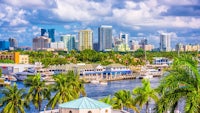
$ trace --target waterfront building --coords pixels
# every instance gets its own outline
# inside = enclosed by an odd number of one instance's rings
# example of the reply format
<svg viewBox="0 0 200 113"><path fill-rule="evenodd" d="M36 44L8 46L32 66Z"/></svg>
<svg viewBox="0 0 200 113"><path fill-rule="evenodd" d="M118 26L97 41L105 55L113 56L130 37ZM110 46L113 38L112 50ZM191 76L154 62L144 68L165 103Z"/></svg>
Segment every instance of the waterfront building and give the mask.
<svg viewBox="0 0 200 113"><path fill-rule="evenodd" d="M3 52L5 53L0 53L0 60L6 60L6 59L14 61L14 63L19 64L28 64L29 62L29 56L27 55L20 55L20 53L18 52Z"/></svg>
<svg viewBox="0 0 200 113"><path fill-rule="evenodd" d="M67 34L69 35L65 35L61 36L61 41L64 43L65 47L66 49L67 47L67 51L75 50L76 49L75 46L75 41L76 37L77 36L73 35Z"/></svg>
<svg viewBox="0 0 200 113"><path fill-rule="evenodd" d="M80 30L78 34L79 40L79 50L81 51L87 49L93 49L93 31L91 30Z"/></svg>
<svg viewBox="0 0 200 113"><path fill-rule="evenodd" d="M50 44L50 48L56 50L65 50L65 47L64 42L60 41L58 42L51 42Z"/></svg>
<svg viewBox="0 0 200 113"><path fill-rule="evenodd" d="M93 80L113 80L117 78L118 79L122 77L122 76L127 77L132 75L132 71L126 66L119 64L111 64L107 66L103 66L99 64L90 64L81 63L77 64L71 64L59 65L55 65L49 66L49 70L57 74L62 73L67 73L68 71L72 71L76 74L80 75L80 78L86 80L90 81Z"/></svg>
<svg viewBox="0 0 200 113"><path fill-rule="evenodd" d="M2 40L4 41L0 41L0 50L9 50L9 44L10 46L9 42L9 41Z"/></svg>
<svg viewBox="0 0 200 113"><path fill-rule="evenodd" d="M33 47L33 50L45 50L49 48L50 48L51 39L47 38L49 37L42 36L38 36L40 37L33 38L33 45L32 43Z"/></svg>
<svg viewBox="0 0 200 113"><path fill-rule="evenodd" d="M171 62L168 58L162 57L154 57L153 60L153 64L156 65L171 65L172 64L172 60Z"/></svg>
<svg viewBox="0 0 200 113"><path fill-rule="evenodd" d="M109 26L103 25L99 27L98 30L98 41L99 51L110 51L112 48L112 26Z"/></svg>
<svg viewBox="0 0 200 113"><path fill-rule="evenodd" d="M18 46L18 44L16 38L9 38L10 48L16 49Z"/></svg>
<svg viewBox="0 0 200 113"><path fill-rule="evenodd" d="M171 51L171 40L170 37L171 39L171 34L167 33L161 33L160 36L160 51Z"/></svg>

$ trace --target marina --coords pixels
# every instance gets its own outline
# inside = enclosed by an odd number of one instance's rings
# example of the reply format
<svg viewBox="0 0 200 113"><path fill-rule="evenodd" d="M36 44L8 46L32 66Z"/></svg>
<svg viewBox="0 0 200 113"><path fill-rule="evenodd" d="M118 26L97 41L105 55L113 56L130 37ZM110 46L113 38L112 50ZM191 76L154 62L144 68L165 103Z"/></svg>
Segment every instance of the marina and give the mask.
<svg viewBox="0 0 200 113"><path fill-rule="evenodd" d="M111 81L107 82L107 85L95 84L88 83L84 85L87 95L87 97L92 98L97 100L104 97L109 95L113 96L116 91L123 89L132 91L134 87L141 86L141 80L137 79L132 79L134 80L127 80ZM158 86L159 84L159 79L161 78L154 78L150 80L151 82L151 86L154 88ZM26 112L29 113L38 113L38 110L36 109L35 108L31 102L30 109L26 109ZM19 82L16 82L19 88L25 88L27 92L28 90L29 89L25 87L22 81L17 81ZM42 108L43 110L48 102L48 100L44 100L42 104ZM1 93L0 96L2 96ZM12 84L14 83L13 81ZM1 107L0 110L2 109ZM47 109L49 109L48 107Z"/></svg>

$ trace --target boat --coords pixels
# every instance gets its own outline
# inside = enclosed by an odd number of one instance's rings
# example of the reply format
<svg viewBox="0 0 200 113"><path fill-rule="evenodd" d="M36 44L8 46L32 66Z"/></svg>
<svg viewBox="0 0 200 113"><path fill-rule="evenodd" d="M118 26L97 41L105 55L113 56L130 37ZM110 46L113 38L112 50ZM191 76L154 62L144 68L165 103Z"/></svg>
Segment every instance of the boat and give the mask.
<svg viewBox="0 0 200 113"><path fill-rule="evenodd" d="M97 80L91 80L90 83L94 84L98 84L101 83Z"/></svg>
<svg viewBox="0 0 200 113"><path fill-rule="evenodd" d="M13 81L17 81L17 80L14 76L10 75L3 75L2 78L6 79L4 80Z"/></svg>
<svg viewBox="0 0 200 113"><path fill-rule="evenodd" d="M54 75L54 73L49 71L48 69L36 69L30 68L22 72L15 73L14 76L17 80L21 81L25 80L28 76L33 76L37 74L40 74L42 78L45 77L44 79L48 76Z"/></svg>
<svg viewBox="0 0 200 113"><path fill-rule="evenodd" d="M108 84L107 81L100 81L99 85L100 84L103 85L107 85Z"/></svg>

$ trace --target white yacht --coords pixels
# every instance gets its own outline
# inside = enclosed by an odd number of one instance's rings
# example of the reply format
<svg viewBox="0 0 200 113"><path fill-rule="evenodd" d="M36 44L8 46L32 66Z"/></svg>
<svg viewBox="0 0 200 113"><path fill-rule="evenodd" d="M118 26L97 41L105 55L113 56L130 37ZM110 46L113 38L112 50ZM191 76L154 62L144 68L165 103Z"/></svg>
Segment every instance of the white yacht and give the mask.
<svg viewBox="0 0 200 113"><path fill-rule="evenodd" d="M33 76L37 74L37 73L41 74L41 77L44 77L53 75L54 73L49 71L48 69L42 69L28 68L28 69L22 72L15 73L14 76L17 80L22 81L26 79L28 75L29 76Z"/></svg>

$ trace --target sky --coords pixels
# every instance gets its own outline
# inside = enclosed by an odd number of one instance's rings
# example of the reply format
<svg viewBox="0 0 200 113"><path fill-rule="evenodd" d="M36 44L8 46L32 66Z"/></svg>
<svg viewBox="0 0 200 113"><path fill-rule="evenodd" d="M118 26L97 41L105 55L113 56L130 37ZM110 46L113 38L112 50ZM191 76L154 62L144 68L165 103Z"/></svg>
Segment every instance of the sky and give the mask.
<svg viewBox="0 0 200 113"><path fill-rule="evenodd" d="M171 39L172 47L176 44L180 42L184 44L199 44L200 40L200 0L0 0L0 40L8 40L8 38L13 37L17 39L20 46L32 46L32 39L37 36L40 36L40 29L43 28L47 29L52 28L56 29L56 41L60 41L60 35L71 34L77 34L79 30L88 29L93 30L94 38L94 42L98 42L98 27L101 25L109 25L113 26L113 37L118 37L120 32L129 34L129 40L133 39L138 40L143 38L147 38L149 43L155 45L155 47L159 47L159 34L163 32L167 32L171 34Z"/></svg>

